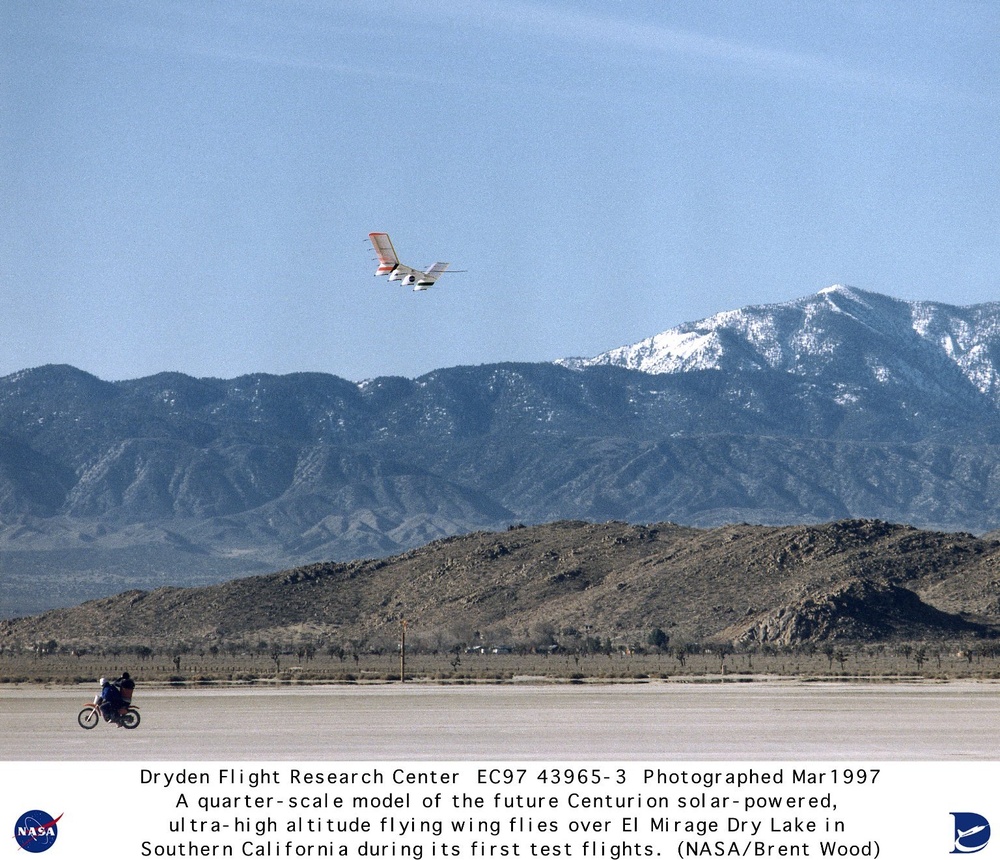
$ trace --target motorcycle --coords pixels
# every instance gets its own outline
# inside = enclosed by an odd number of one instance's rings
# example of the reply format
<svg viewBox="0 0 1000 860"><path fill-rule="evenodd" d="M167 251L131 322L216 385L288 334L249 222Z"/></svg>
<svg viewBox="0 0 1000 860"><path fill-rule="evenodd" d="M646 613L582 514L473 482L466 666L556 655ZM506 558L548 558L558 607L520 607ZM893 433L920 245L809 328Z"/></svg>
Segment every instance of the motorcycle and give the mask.
<svg viewBox="0 0 1000 860"><path fill-rule="evenodd" d="M87 703L78 715L78 724L85 729L94 729L99 723L103 715L101 706L103 699L99 694L92 703ZM138 709L135 705L129 704L127 706L120 708L117 714L108 721L127 729L135 729L140 724L140 715Z"/></svg>

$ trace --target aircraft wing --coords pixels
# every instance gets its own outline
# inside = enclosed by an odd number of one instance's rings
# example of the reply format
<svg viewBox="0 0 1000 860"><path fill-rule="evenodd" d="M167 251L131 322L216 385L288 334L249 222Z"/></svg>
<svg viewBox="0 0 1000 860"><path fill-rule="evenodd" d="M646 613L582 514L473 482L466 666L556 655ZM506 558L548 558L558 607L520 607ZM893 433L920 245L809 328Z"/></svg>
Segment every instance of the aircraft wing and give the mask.
<svg viewBox="0 0 1000 860"><path fill-rule="evenodd" d="M448 269L450 264L446 262L435 262L424 274L429 280L435 280Z"/></svg>
<svg viewBox="0 0 1000 860"><path fill-rule="evenodd" d="M369 237L380 263L375 275L385 275L395 271L400 266L399 261L388 234L379 232L371 232Z"/></svg>
<svg viewBox="0 0 1000 860"><path fill-rule="evenodd" d="M417 272L412 276L403 280L404 284L415 284L414 291L424 291L434 284L440 276L448 268L449 263L436 262L424 272Z"/></svg>

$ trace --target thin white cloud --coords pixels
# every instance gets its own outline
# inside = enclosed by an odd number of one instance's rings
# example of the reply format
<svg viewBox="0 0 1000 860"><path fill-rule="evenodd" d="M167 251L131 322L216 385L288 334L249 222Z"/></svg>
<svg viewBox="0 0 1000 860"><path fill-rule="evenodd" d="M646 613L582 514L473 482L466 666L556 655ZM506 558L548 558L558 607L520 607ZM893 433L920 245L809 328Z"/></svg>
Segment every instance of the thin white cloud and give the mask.
<svg viewBox="0 0 1000 860"><path fill-rule="evenodd" d="M428 55L434 54L433 35L447 25L493 31L497 40L533 38L547 44L581 48L596 62L665 58L684 58L703 61L738 74L767 76L821 86L857 90L914 99L955 98L941 83L914 80L874 66L860 66L842 57L773 47L635 20L624 3L622 15L599 14L568 5L514 0L388 0L351 2L300 0L279 5L260 2L229 6L174 2L145 8L137 15L128 5L109 4L119 15L103 21L83 38L143 50L179 53L242 63L314 70L377 79L436 80L440 72L420 64L405 69L388 64L373 66L338 48L358 42L384 42L387 51L399 50L398 33L424 31ZM319 21L323 36L315 31Z"/></svg>
<svg viewBox="0 0 1000 860"><path fill-rule="evenodd" d="M936 98L945 94L939 84L912 80L885 70L858 66L845 59L814 53L793 51L713 36L657 24L637 23L622 16L600 15L569 7L510 0L465 0L461 3L445 2L429 3L424 0L415 6L408 0L401 0L400 5L427 16L431 9L440 17L486 27L504 28L511 33L584 46L590 51L619 54L623 49L654 56L684 57L710 61L744 73L763 74L821 85L871 90L912 98Z"/></svg>
<svg viewBox="0 0 1000 860"><path fill-rule="evenodd" d="M427 81L428 75L421 67L401 69L342 59L341 46L362 40L376 42L380 32L367 15L360 15L356 6L302 2L278 5L262 2L205 5L185 2L169 2L135 9L113 1L96 11L87 9L73 38L79 42L152 55L196 57L216 62L284 69L314 71L377 80Z"/></svg>

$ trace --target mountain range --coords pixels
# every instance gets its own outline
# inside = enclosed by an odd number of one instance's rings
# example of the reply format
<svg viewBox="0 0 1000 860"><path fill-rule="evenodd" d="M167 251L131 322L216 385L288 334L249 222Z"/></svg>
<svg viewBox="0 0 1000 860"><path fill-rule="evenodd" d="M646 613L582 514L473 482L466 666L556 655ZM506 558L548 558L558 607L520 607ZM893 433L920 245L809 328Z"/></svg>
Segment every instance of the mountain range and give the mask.
<svg viewBox="0 0 1000 860"><path fill-rule="evenodd" d="M593 358L441 369L416 379L386 377L355 383L328 374L250 375L230 380L196 379L176 372L111 383L66 365L28 369L0 379L0 617L39 611L133 588L204 584L317 562L387 556L452 534L568 519L715 526L730 523L791 524L871 517L931 529L985 533L1000 524L1000 303L968 306L906 301L839 285L794 301L725 312Z"/></svg>

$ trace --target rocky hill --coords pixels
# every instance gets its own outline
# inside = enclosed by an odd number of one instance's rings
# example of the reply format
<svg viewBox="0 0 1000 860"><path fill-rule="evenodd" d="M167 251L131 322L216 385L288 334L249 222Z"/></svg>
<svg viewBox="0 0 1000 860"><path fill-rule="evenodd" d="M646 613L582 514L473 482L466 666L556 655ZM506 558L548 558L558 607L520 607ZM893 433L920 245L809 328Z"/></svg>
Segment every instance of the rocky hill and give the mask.
<svg viewBox="0 0 1000 860"><path fill-rule="evenodd" d="M1000 541L963 534L932 532L870 520L846 520L818 526L765 527L742 524L703 530L666 523L647 526L569 521L447 538L387 559L316 565L204 587L135 591L27 618L0 622L0 647L49 641L86 645L139 644L161 648L180 642L206 647L263 640L292 642L305 633L325 646L392 647L405 617L412 641L441 649L476 643L545 646L593 637L625 644L648 641L650 631L660 628L675 643L700 642L791 645L837 641L971 641L1000 633Z"/></svg>
<svg viewBox="0 0 1000 860"><path fill-rule="evenodd" d="M197 379L174 373L110 383L65 365L31 369L0 379L0 618L132 589L204 584L316 562L386 556L450 535L565 519L646 523L669 520L703 528L740 521L771 524L876 518L928 528L981 533L1000 527L1000 407L998 403L1000 304L966 308L903 301L842 287L783 304L726 312L599 358L551 364L508 364L442 369L417 379L385 378L355 383L325 374L255 375L229 380Z"/></svg>

